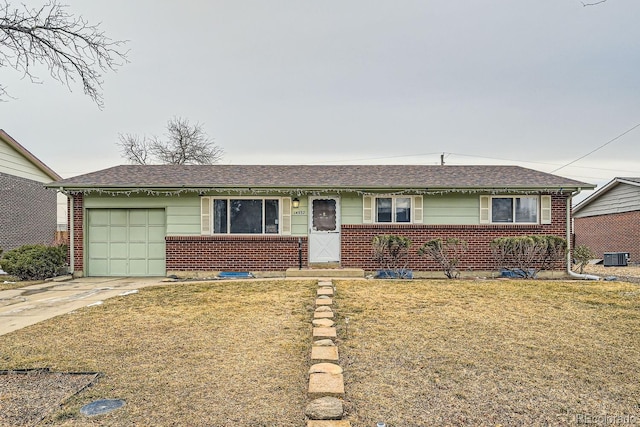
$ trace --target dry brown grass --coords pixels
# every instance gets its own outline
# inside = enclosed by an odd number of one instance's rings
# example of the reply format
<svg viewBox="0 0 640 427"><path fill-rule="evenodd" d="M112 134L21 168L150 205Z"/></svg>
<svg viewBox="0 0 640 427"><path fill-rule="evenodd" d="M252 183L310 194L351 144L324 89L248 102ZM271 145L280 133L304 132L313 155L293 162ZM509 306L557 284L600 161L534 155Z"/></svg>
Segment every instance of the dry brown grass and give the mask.
<svg viewBox="0 0 640 427"><path fill-rule="evenodd" d="M392 427L422 426L575 425L577 415L631 415L640 423L640 339L640 287L623 282L511 281L337 281L336 309L339 313L341 363L345 370L346 405L353 427L371 426L382 420ZM347 332L343 322L347 315L350 319Z"/></svg>
<svg viewBox="0 0 640 427"><path fill-rule="evenodd" d="M44 282L43 280L33 281L22 281L12 276L4 275L0 275L0 291L6 290L10 290L24 287L42 283Z"/></svg>
<svg viewBox="0 0 640 427"><path fill-rule="evenodd" d="M313 281L257 281L219 282L206 284L182 283L164 287L142 289L138 294L107 300L104 304L50 320L0 337L0 369L16 369L48 367L56 371L96 371L104 373L96 384L70 400L58 411L45 420L45 425L86 426L93 425L126 426L300 426L304 424L303 408L306 403L307 372L310 348L310 323L315 285ZM125 399L125 408L98 417L88 418L79 415L80 407L99 398Z"/></svg>

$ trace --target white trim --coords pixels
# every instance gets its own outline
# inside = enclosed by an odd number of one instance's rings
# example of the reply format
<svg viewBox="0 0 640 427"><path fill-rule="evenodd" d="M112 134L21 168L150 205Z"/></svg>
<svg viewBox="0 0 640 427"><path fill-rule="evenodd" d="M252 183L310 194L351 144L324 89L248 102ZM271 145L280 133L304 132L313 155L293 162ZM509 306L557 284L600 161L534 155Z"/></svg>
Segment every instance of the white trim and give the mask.
<svg viewBox="0 0 640 427"><path fill-rule="evenodd" d="M552 199L550 195L542 195L540 198L540 217L539 219L541 224L551 224L552 220Z"/></svg>
<svg viewBox="0 0 640 427"><path fill-rule="evenodd" d="M212 210L211 203L211 197L204 196L206 197L201 197L200 204L201 202L201 235L212 235L212 221L211 208Z"/></svg>
<svg viewBox="0 0 640 427"><path fill-rule="evenodd" d="M417 195L413 197L413 204L414 204L413 208L412 219L413 223L423 223L424 208L423 201L423 195Z"/></svg>
<svg viewBox="0 0 640 427"><path fill-rule="evenodd" d="M491 224L490 205L490 196L480 196L479 211L479 220L480 224Z"/></svg>
<svg viewBox="0 0 640 427"><path fill-rule="evenodd" d="M373 223L373 197L371 196L365 195L367 196L363 196L363 222L364 224L368 224Z"/></svg>
<svg viewBox="0 0 640 427"><path fill-rule="evenodd" d="M282 197L280 205L280 221L279 234L284 235L291 235L292 231L292 206L291 197Z"/></svg>

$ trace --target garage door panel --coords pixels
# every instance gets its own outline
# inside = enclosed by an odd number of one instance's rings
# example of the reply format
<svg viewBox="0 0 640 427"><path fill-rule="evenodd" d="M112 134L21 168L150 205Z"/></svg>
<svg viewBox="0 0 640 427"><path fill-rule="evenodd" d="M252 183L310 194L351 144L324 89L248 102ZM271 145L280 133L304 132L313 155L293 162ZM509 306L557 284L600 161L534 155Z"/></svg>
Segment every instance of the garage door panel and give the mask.
<svg viewBox="0 0 640 427"><path fill-rule="evenodd" d="M148 261L145 259L130 259L129 264L130 271L130 275L140 276L145 275L148 269L147 266Z"/></svg>
<svg viewBox="0 0 640 427"><path fill-rule="evenodd" d="M107 259L94 259L92 260L91 261L91 272L93 275L100 276L104 276L108 275L109 268Z"/></svg>
<svg viewBox="0 0 640 427"><path fill-rule="evenodd" d="M145 242L137 243L139 242L133 243L133 242L129 244L129 259L147 259L147 243Z"/></svg>
<svg viewBox="0 0 640 427"><path fill-rule="evenodd" d="M165 269L165 259L159 260L150 259L148 262L148 267L149 271L164 271Z"/></svg>
<svg viewBox="0 0 640 427"><path fill-rule="evenodd" d="M119 225L122 226L127 226L128 220L128 210L118 209L108 211L110 212L109 218L109 226L115 226Z"/></svg>
<svg viewBox="0 0 640 427"><path fill-rule="evenodd" d="M132 226L140 225L146 227L148 223L148 210L131 210L129 218L129 225Z"/></svg>
<svg viewBox="0 0 640 427"><path fill-rule="evenodd" d="M147 240L147 229L146 227L134 226L135 227L130 227L129 232L129 241L146 242Z"/></svg>
<svg viewBox="0 0 640 427"><path fill-rule="evenodd" d="M88 238L89 243L93 243L94 242L98 243L105 242L108 240L109 231L108 227L100 226L99 227L95 227L91 228L91 232L89 235L89 240Z"/></svg>
<svg viewBox="0 0 640 427"><path fill-rule="evenodd" d="M166 231L164 209L88 209L88 274L94 276L156 276L165 274L165 237Z"/></svg>
<svg viewBox="0 0 640 427"><path fill-rule="evenodd" d="M166 216L164 211L156 210L151 210L153 211L149 211L148 218L148 223L150 227L153 226L161 226L164 231L165 226L166 220L165 221Z"/></svg>
<svg viewBox="0 0 640 427"><path fill-rule="evenodd" d="M128 260L124 259L111 259L109 263L109 273L106 275L119 276L129 276L128 269Z"/></svg>
<svg viewBox="0 0 640 427"><path fill-rule="evenodd" d="M128 231L127 227L119 226L117 226L113 227L113 226L109 228L109 240L112 242L116 241L121 242L125 242L127 241Z"/></svg>
<svg viewBox="0 0 640 427"><path fill-rule="evenodd" d="M100 225L109 226L109 219L110 215L108 210L99 209L91 210L91 214L89 217L89 226L96 226Z"/></svg>
<svg viewBox="0 0 640 427"><path fill-rule="evenodd" d="M157 259L161 258L164 259L165 255L165 247L164 242L160 243L149 243L148 248L148 257L151 259Z"/></svg>
<svg viewBox="0 0 640 427"><path fill-rule="evenodd" d="M96 243L91 243L89 248L90 252L92 258L97 259L107 259L108 257L109 251L108 244L100 242Z"/></svg>

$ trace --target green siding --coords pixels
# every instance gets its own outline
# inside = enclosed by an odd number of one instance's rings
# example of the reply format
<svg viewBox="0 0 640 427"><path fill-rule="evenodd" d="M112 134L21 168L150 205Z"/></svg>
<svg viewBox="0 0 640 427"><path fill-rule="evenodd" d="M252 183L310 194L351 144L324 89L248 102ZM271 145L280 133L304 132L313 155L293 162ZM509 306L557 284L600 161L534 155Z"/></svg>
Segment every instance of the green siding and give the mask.
<svg viewBox="0 0 640 427"><path fill-rule="evenodd" d="M431 225L472 225L479 224L479 195L475 194L452 194L450 195L434 195L424 196L423 202L424 210L424 223Z"/></svg>
<svg viewBox="0 0 640 427"><path fill-rule="evenodd" d="M291 234L295 236L306 236L308 228L308 217L309 213L308 208L308 197L298 197L300 201L300 205L297 209L292 207L291 225Z"/></svg>
<svg viewBox="0 0 640 427"><path fill-rule="evenodd" d="M52 179L37 166L2 139L0 139L0 173L4 173L10 175L28 179L39 182L46 183L53 181Z"/></svg>
<svg viewBox="0 0 640 427"><path fill-rule="evenodd" d="M363 211L362 213L363 205L362 196L358 195L354 193L355 194L343 194L341 198L342 220L342 224L345 225L362 224Z"/></svg>

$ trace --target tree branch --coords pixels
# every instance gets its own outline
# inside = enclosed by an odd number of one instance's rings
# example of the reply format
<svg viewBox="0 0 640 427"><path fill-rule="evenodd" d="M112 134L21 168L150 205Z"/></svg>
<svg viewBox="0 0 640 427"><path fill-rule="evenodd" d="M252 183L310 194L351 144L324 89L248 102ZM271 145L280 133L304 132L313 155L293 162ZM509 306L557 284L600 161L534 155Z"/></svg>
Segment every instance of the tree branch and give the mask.
<svg viewBox="0 0 640 427"><path fill-rule="evenodd" d="M90 25L83 17L75 17L66 10L67 6L61 4L56 0L51 0L39 9L29 9L23 4L22 9L12 8L7 0L1 0L0 5L0 67L8 66L18 71L35 83L39 83L40 79L33 73L33 68L37 63L46 66L52 78L64 84L71 90L71 84L79 79L82 84L84 92L101 108L103 104L102 91L102 72L114 71L126 62L128 52L123 50L126 41L113 41L96 25ZM0 85L0 96L7 94L6 88Z"/></svg>

